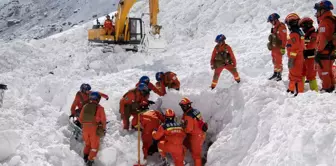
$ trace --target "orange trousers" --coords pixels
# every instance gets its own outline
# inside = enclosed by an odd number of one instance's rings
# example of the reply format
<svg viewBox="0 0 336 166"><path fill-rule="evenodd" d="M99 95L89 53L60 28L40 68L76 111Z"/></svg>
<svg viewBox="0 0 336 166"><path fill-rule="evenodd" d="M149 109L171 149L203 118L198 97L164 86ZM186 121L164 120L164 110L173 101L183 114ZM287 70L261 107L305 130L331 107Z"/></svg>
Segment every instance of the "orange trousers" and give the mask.
<svg viewBox="0 0 336 166"><path fill-rule="evenodd" d="M334 74L332 69L334 61L335 60L321 60L322 66L324 68L321 68L317 63L318 68L318 72L319 76L322 81L322 89L327 90L333 88L335 83Z"/></svg>
<svg viewBox="0 0 336 166"><path fill-rule="evenodd" d="M185 139L184 143L186 147L191 153L192 157L194 161L194 166L202 166L202 149L203 143L205 139L205 134L188 134L187 138Z"/></svg>
<svg viewBox="0 0 336 166"><path fill-rule="evenodd" d="M131 122L133 126L137 125L137 114L135 113L128 113L124 112L126 113L122 114L123 124L123 129L129 130L130 121L129 119L132 115L133 117L132 122Z"/></svg>
<svg viewBox="0 0 336 166"><path fill-rule="evenodd" d="M111 28L104 28L105 32L105 35L112 35L113 29Z"/></svg>
<svg viewBox="0 0 336 166"><path fill-rule="evenodd" d="M144 156L145 160L146 159L148 155L148 151L153 142L153 138L151 133L142 133L142 140L143 144L142 148Z"/></svg>
<svg viewBox="0 0 336 166"><path fill-rule="evenodd" d="M314 58L307 58L309 59L305 59L303 69L303 76L307 77L306 78L306 80L311 81L316 79L316 75L317 71L316 71Z"/></svg>
<svg viewBox="0 0 336 166"><path fill-rule="evenodd" d="M100 143L100 138L96 133L97 126L95 125L87 124L83 124L83 139L85 143L85 147L83 151L83 152L85 155L89 155L88 159L90 160L94 160L98 152L99 147Z"/></svg>
<svg viewBox="0 0 336 166"><path fill-rule="evenodd" d="M303 75L302 76L304 63L305 62L296 60L294 61L294 65L293 67L289 69L289 84L288 89L293 92L296 91L296 93L302 93L304 92L304 88Z"/></svg>
<svg viewBox="0 0 336 166"><path fill-rule="evenodd" d="M170 144L169 142L161 140L158 144L158 148L160 153L162 157L166 157L166 153L170 153L174 161L174 165L177 166L184 166L183 160L184 162L184 157L185 153L184 152L184 148L182 144L181 145L175 144Z"/></svg>
<svg viewBox="0 0 336 166"><path fill-rule="evenodd" d="M221 67L217 68L214 70L214 74L212 83L211 87L214 87L212 88L216 87L217 84L221 73L223 70L224 69L228 70L234 77L235 80L237 80L235 81L240 80L239 74L238 73L236 67L235 67L232 65L228 65Z"/></svg>
<svg viewBox="0 0 336 166"><path fill-rule="evenodd" d="M283 68L282 61L282 57L281 53L280 48L272 48L271 54L272 56L272 60L274 67L274 72L282 72Z"/></svg>

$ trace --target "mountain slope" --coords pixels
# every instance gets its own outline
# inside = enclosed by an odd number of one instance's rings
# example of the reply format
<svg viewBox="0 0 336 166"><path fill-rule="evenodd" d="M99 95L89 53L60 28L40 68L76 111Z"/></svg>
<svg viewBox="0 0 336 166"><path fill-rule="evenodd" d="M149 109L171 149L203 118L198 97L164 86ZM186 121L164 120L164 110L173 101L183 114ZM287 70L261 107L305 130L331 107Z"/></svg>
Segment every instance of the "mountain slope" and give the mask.
<svg viewBox="0 0 336 166"><path fill-rule="evenodd" d="M162 35L167 41L166 52L151 50L147 53L134 53L119 51L115 53L102 53L100 48L87 47L86 31L92 24L90 22L53 36L41 40L15 41L0 45L0 64L7 64L8 67L0 67L0 78L10 86L6 93L0 121L1 129L12 134L13 140L12 152L2 163L17 162L17 165L82 165L80 156L69 149L70 132L67 127L67 118L73 98L81 83L86 82L91 84L94 90L99 90L110 95L110 100L100 102L105 107L108 119L112 121L108 126L108 131L98 155L98 165L131 165L136 161L136 134L122 131L118 110L119 98L137 82L140 76L147 75L154 81L154 74L158 71L175 71L181 82L180 92L172 91L162 98L163 103L162 108L173 108L179 116L182 112L177 103L184 96L190 97L209 123L210 128L207 139L214 141L208 152L208 165L242 165L335 165L335 157L334 102L336 98L334 94L320 94L309 91L306 85L306 92L293 99L285 93L288 83L286 66L283 73L284 81L276 82L266 80L273 70L270 54L266 48L267 37L271 27L266 21L268 15L274 12L279 12L282 21L288 13L295 11L301 16L313 16L313 2L288 0L284 1L243 0L238 2L234 1L203 0L191 1L170 0L160 2L159 22L163 26ZM222 72L217 89L210 91L210 86L213 73L210 69L209 61L214 44L214 37L220 33L226 34L227 43L231 45L236 56L238 69L242 80L241 84L236 84L230 74L226 71ZM148 11L148 4L142 0L134 6L131 14L137 16ZM150 98L154 100L159 97L153 94ZM284 67L288 58L284 58Z"/></svg>

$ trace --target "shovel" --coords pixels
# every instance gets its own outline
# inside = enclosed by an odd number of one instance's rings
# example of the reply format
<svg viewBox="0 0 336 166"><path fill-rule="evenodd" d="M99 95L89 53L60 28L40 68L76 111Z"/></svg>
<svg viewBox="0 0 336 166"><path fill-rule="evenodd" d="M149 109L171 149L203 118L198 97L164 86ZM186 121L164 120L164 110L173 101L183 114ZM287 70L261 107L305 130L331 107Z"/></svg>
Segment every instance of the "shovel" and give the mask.
<svg viewBox="0 0 336 166"><path fill-rule="evenodd" d="M137 164L133 165L136 166L146 166L143 164L141 164L140 159L140 113L138 113L137 117L138 115L138 120L137 125L138 123L137 127L138 131L138 160Z"/></svg>

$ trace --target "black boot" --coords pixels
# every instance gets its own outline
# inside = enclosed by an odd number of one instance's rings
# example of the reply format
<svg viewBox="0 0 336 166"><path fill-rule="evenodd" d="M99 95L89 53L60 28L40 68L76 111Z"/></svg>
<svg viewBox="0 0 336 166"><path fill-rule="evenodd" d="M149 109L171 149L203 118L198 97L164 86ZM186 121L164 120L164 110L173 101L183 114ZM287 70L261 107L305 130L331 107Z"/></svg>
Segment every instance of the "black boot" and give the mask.
<svg viewBox="0 0 336 166"><path fill-rule="evenodd" d="M335 90L335 87L333 86L330 88L325 90L326 92L331 93Z"/></svg>
<svg viewBox="0 0 336 166"><path fill-rule="evenodd" d="M169 166L170 165L167 160L167 158L160 157L161 161L159 165L162 166Z"/></svg>
<svg viewBox="0 0 336 166"><path fill-rule="evenodd" d="M89 155L84 154L84 157L83 158L85 163L89 162L88 161L88 157Z"/></svg>
<svg viewBox="0 0 336 166"><path fill-rule="evenodd" d="M281 72L277 72L276 79L274 80L278 81L281 81L282 79Z"/></svg>
<svg viewBox="0 0 336 166"><path fill-rule="evenodd" d="M271 80L277 77L277 72L274 72L272 76L269 78L267 79L270 80Z"/></svg>
<svg viewBox="0 0 336 166"><path fill-rule="evenodd" d="M86 163L87 166L92 166L94 162L93 160L88 160Z"/></svg>

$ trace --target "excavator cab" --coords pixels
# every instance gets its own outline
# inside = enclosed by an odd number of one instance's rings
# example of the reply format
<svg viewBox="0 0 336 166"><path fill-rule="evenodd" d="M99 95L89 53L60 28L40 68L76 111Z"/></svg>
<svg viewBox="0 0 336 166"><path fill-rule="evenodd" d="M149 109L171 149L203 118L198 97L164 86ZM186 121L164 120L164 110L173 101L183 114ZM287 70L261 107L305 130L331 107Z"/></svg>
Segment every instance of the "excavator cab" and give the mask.
<svg viewBox="0 0 336 166"><path fill-rule="evenodd" d="M131 44L141 44L142 40L144 36L142 22L143 21L139 18L129 18L129 24L128 22L129 27L129 31L128 29L129 35L129 39L128 43Z"/></svg>
<svg viewBox="0 0 336 166"><path fill-rule="evenodd" d="M111 34L107 34L106 30L104 28L97 19L97 24L92 27L93 28L88 30L88 39L89 43L103 43L109 45L120 45L123 49L134 51L138 51L139 45L144 45L145 38L149 35L145 35L145 29L143 24L143 20L140 18L136 18L128 17L128 13L136 1L137 0L119 0L118 8L114 15L115 21L114 30ZM150 24L154 29L154 35L160 33L161 26L157 25L157 15L159 11L158 0L149 0L150 10Z"/></svg>

